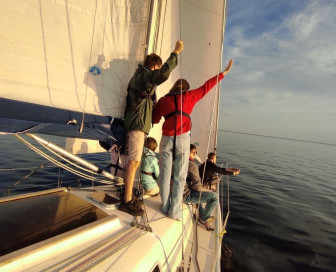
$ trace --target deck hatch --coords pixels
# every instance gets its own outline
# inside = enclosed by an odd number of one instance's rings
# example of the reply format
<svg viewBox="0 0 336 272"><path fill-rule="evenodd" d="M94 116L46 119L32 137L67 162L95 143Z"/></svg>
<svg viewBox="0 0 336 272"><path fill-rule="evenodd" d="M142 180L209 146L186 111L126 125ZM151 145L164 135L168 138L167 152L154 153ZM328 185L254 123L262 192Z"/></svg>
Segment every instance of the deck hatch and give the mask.
<svg viewBox="0 0 336 272"><path fill-rule="evenodd" d="M85 201L79 197L65 191L61 191L39 196L31 197L0 203L0 256L1 256L47 239L101 219L109 215L100 210L92 204Z"/></svg>

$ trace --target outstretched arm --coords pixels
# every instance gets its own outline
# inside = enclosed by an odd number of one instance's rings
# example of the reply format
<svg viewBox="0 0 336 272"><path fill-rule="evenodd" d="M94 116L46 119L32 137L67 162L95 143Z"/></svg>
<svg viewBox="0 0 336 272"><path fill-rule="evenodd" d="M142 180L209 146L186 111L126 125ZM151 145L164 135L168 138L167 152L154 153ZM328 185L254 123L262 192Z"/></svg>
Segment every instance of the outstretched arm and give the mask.
<svg viewBox="0 0 336 272"><path fill-rule="evenodd" d="M233 60L231 59L228 63L228 64L224 71L215 76L204 83L205 84L197 89L193 90L192 91L193 100L197 102L205 96L219 81L223 79L226 74L230 71L233 64Z"/></svg>
<svg viewBox="0 0 336 272"><path fill-rule="evenodd" d="M206 168L210 170L211 173L217 173L223 175L238 175L240 173L240 169L234 168L226 168L220 167L215 164L211 162L207 161L207 166Z"/></svg>
<svg viewBox="0 0 336 272"><path fill-rule="evenodd" d="M224 71L222 73L224 77L229 71L230 71L233 64L233 60L231 59L228 63L228 64Z"/></svg>
<svg viewBox="0 0 336 272"><path fill-rule="evenodd" d="M224 174L229 175L234 175L234 176L239 174L240 173L240 169L234 168L226 168L225 171L226 169L226 173Z"/></svg>

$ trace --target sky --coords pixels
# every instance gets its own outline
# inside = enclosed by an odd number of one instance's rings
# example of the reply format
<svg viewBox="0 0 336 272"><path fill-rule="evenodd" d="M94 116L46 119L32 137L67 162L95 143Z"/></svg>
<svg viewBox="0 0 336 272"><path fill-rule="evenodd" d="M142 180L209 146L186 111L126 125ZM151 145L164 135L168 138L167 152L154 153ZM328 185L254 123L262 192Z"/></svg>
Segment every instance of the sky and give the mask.
<svg viewBox="0 0 336 272"><path fill-rule="evenodd" d="M232 69L222 83L219 129L240 132L335 144L336 144L336 0L231 0L229 4L223 51L223 68L231 57L235 61Z"/></svg>

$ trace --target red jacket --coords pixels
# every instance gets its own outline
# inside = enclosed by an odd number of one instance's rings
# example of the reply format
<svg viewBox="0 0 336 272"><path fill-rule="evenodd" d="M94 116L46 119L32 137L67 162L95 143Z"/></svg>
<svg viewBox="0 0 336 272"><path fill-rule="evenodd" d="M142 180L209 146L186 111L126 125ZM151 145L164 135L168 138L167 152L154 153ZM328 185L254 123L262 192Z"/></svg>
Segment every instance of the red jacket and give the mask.
<svg viewBox="0 0 336 272"><path fill-rule="evenodd" d="M176 95L177 99L177 104L178 110L181 110L181 95L182 97L182 111L190 115L196 103L200 100L215 86L217 82L225 78L221 72L217 77L217 75L205 82L204 85L196 89L184 92L184 93ZM175 104L173 95L167 95L161 98L160 98L154 108L153 115L153 120L152 118L154 124L159 123L160 119L170 113L175 111ZM190 131L191 127L191 122L188 117L182 115L182 133L181 132L181 114L177 118L176 135L179 135ZM175 124L175 118L174 116L167 119L163 124L162 130L162 134L166 136L174 136Z"/></svg>

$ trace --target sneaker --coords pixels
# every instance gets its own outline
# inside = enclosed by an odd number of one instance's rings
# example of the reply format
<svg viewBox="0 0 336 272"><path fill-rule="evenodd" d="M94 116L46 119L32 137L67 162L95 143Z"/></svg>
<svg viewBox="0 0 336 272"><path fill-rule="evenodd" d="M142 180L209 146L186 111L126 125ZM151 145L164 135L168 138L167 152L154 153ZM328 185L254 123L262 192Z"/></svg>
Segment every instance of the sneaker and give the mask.
<svg viewBox="0 0 336 272"><path fill-rule="evenodd" d="M118 208L119 210L130 214L134 216L140 216L144 214L144 210L140 207L139 206L137 202L133 197L132 200L126 203L125 204L124 200L121 201L119 206Z"/></svg>
<svg viewBox="0 0 336 272"><path fill-rule="evenodd" d="M206 221L204 221L200 218L198 218L197 223L199 225L203 228L207 230L208 231L214 231L214 228L210 226L210 224Z"/></svg>
<svg viewBox="0 0 336 272"><path fill-rule="evenodd" d="M209 223L213 222L214 220L215 222L215 217L214 216L210 216L206 221ZM193 217L196 221L197 217L196 219L196 214L193 214Z"/></svg>
<svg viewBox="0 0 336 272"><path fill-rule="evenodd" d="M143 201L136 197L137 196L132 195L132 201L135 202L138 207L141 208L143 207ZM120 201L121 203L124 202L124 192L119 194Z"/></svg>
<svg viewBox="0 0 336 272"><path fill-rule="evenodd" d="M143 204L143 200L142 200L137 197L133 195L132 196L132 201L134 201L136 205L140 208L143 208L144 202Z"/></svg>

